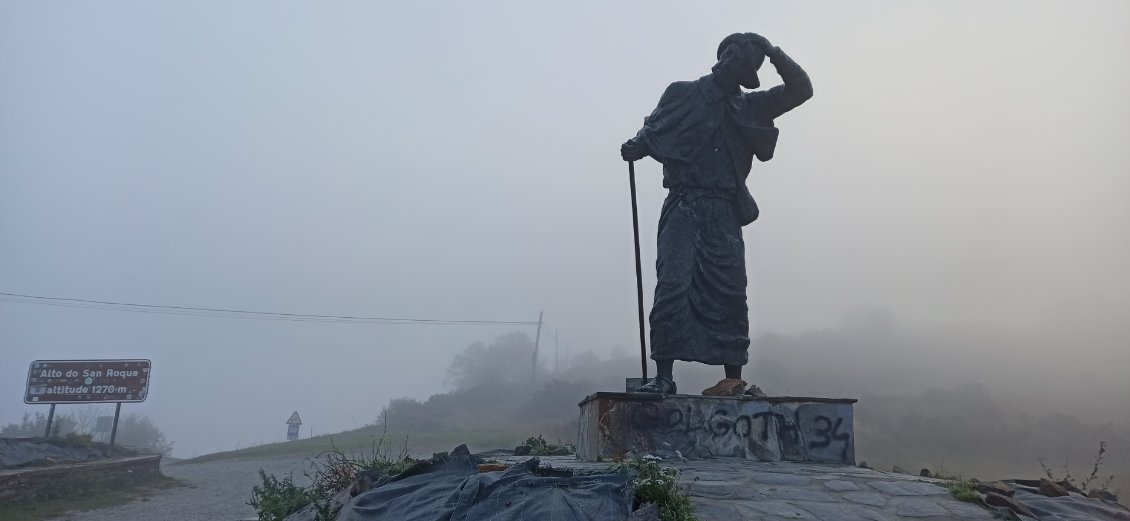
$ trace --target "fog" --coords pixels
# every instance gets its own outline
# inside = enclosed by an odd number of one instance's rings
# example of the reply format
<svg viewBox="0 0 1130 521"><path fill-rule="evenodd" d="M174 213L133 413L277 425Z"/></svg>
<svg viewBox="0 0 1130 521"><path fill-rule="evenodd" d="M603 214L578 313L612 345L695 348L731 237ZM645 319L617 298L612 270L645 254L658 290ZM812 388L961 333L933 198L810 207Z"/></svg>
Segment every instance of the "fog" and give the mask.
<svg viewBox="0 0 1130 521"><path fill-rule="evenodd" d="M1126 2L886 2L840 3L728 2L703 6L674 2L280 4L267 2L0 3L0 292L148 304L350 316L534 322L545 311L540 357L547 370L571 366L570 354L628 360L638 349L630 200L619 144L635 133L667 84L707 74L720 38L735 31L759 31L800 63L814 79L815 98L777 121L782 135L773 161L755 165L749 181L763 215L745 230L755 376L770 393L860 396L859 419L867 422L868 397L877 403L972 388L974 400L1040 416L1053 409L1130 439L1130 205L1130 35ZM21 404L28 363L35 359L150 358L154 375L147 402L122 408L151 415L183 457L284 439L286 417L300 410L304 437L372 424L390 399L449 392L448 364L469 345L511 332L516 326L326 323L170 315L44 305L28 298L0 298L0 424L46 408ZM650 303L658 212L664 195L658 162L637 164L645 297ZM928 417L941 399L897 405ZM767 88L778 81L769 66L761 73ZM525 375L530 360L521 357L512 369ZM706 373L682 364L675 376Z"/></svg>

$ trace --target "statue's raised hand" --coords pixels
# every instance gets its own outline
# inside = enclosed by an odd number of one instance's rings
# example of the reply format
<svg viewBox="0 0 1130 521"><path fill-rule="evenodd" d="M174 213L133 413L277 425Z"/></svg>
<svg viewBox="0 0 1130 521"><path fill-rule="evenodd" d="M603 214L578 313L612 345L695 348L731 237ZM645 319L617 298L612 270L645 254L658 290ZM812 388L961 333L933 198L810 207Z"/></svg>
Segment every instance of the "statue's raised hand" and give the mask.
<svg viewBox="0 0 1130 521"><path fill-rule="evenodd" d="M761 50L768 56L775 47L765 37L755 33L747 33L750 41L753 45Z"/></svg>
<svg viewBox="0 0 1130 521"><path fill-rule="evenodd" d="M636 161L648 156L649 152L646 145L633 139L630 139L621 145L621 156L626 161Z"/></svg>
<svg viewBox="0 0 1130 521"><path fill-rule="evenodd" d="M768 39L755 33L749 33L751 43L762 51L768 59L772 62L779 56L780 52L779 48L770 43Z"/></svg>

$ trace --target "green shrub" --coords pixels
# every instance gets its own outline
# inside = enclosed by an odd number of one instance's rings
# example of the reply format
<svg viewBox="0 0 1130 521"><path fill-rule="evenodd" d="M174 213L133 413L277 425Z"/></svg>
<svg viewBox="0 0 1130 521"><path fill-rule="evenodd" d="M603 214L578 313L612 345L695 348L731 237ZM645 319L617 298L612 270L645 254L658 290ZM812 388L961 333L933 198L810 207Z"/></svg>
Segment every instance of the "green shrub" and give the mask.
<svg viewBox="0 0 1130 521"><path fill-rule="evenodd" d="M87 434L69 433L64 436L63 440L67 445L77 447L90 447L92 444L92 434Z"/></svg>
<svg viewBox="0 0 1130 521"><path fill-rule="evenodd" d="M280 480L273 475L268 475L264 470L258 470L263 485L255 485L252 490L252 498L246 503L256 509L259 521L280 521L312 502L305 489L294 484L292 478L288 476Z"/></svg>

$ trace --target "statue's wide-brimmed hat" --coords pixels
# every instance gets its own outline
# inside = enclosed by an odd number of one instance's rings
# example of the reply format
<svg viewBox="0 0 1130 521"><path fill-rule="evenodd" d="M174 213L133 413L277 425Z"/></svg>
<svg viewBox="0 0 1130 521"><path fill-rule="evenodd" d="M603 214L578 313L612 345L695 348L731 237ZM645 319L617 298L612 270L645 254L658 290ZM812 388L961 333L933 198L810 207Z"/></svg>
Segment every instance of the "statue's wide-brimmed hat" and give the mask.
<svg viewBox="0 0 1130 521"><path fill-rule="evenodd" d="M723 39L720 43L716 53L716 59L720 60L725 49L732 44L744 40L752 40L756 33L733 33ZM762 56L762 60L758 60L758 68L761 64L764 56Z"/></svg>

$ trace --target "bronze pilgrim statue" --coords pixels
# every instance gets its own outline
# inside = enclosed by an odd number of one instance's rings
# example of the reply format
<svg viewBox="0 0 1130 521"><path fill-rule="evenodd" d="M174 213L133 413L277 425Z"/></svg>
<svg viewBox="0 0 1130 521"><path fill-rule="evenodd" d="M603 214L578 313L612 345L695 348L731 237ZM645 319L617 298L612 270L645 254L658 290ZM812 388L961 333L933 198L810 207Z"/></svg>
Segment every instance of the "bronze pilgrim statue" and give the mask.
<svg viewBox="0 0 1130 521"><path fill-rule="evenodd" d="M760 211L745 183L754 157L763 162L772 158L778 135L774 120L812 97L813 89L806 72L784 52L756 33L736 33L722 39L711 73L691 81L678 81L669 85L637 134L620 147L623 160L634 161L649 156L663 164L663 186L670 190L661 209L658 228L657 281L650 318L651 358L657 363L657 376L636 391L674 395L678 391L673 378L673 362L681 360L724 366L725 379L703 394L745 394L765 396L757 386L745 387L741 372L748 360L749 318L746 293L747 281L742 227L756 220ZM784 83L767 90L751 90L759 88L758 70L767 57Z"/></svg>

